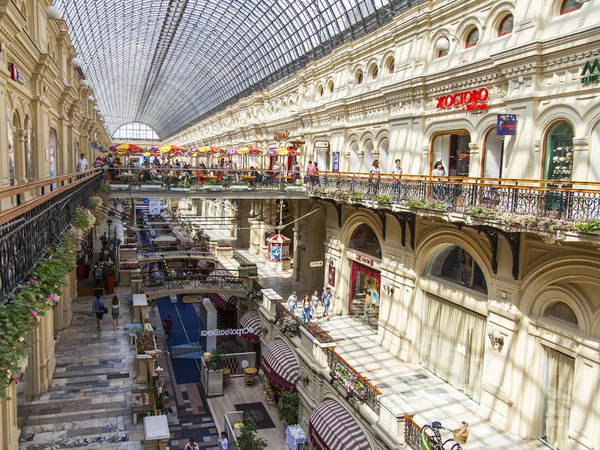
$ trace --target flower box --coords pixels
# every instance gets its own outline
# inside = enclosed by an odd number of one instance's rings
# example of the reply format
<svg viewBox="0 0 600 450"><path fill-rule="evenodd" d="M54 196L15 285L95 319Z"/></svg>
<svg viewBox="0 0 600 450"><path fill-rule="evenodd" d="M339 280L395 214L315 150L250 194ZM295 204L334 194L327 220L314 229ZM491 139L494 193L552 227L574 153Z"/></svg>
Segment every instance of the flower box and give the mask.
<svg viewBox="0 0 600 450"><path fill-rule="evenodd" d="M183 192L190 192L191 189L190 188L178 187L172 187L171 186L170 191Z"/></svg>
<svg viewBox="0 0 600 450"><path fill-rule="evenodd" d="M230 190L235 191L245 191L249 190L249 186L247 185L231 185L229 188Z"/></svg>
<svg viewBox="0 0 600 450"><path fill-rule="evenodd" d="M142 184L144 185L140 185L140 190L147 191L155 191L162 190L164 186L160 185L148 184Z"/></svg>
<svg viewBox="0 0 600 450"><path fill-rule="evenodd" d="M111 191L128 190L130 186L126 184L109 184Z"/></svg>
<svg viewBox="0 0 600 450"><path fill-rule="evenodd" d="M286 186L285 190L289 192L306 192L306 187L304 186Z"/></svg>

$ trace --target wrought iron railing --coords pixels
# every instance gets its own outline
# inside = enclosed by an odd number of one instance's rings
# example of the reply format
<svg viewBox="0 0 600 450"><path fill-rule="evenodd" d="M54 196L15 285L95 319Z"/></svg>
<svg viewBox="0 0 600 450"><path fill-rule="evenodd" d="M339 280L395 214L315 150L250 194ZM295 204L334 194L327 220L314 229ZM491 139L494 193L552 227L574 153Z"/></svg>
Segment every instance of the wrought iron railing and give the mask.
<svg viewBox="0 0 600 450"><path fill-rule="evenodd" d="M67 228L78 205L86 205L89 199L98 189L101 183L101 176L91 171L83 178L77 179L77 175L73 174L55 179L31 184L28 190L26 185L14 189L20 193L34 189L38 191L56 181L57 187L45 189L47 193L10 209L0 212L0 301L5 301L6 297L20 284L24 281L39 259L44 256L47 249L58 241ZM3 189L0 198L11 198L10 190Z"/></svg>
<svg viewBox="0 0 600 450"><path fill-rule="evenodd" d="M367 404L374 412L379 413L380 407L379 396L383 394L374 386L352 366L332 348L327 348L328 353L327 357L330 370L330 383L338 383L345 389L347 401L353 400Z"/></svg>
<svg viewBox="0 0 600 450"><path fill-rule="evenodd" d="M260 190L285 191L289 187L304 188L304 173L294 175L291 171L285 170L276 171L270 170L259 170L239 169L233 170L207 169L198 167L185 168L134 167L132 168L106 169L109 183L119 189L126 188L133 190L152 191L185 191L198 192L203 190L220 189Z"/></svg>
<svg viewBox="0 0 600 450"><path fill-rule="evenodd" d="M275 315L276 325L278 329L288 336L291 337L295 336L299 338L301 337L300 327L302 323L295 315L279 301L276 301L276 308Z"/></svg>
<svg viewBox="0 0 600 450"><path fill-rule="evenodd" d="M231 277L211 276L189 277L158 277L153 280L147 279L142 281L142 289L144 293L161 292L195 291L199 292L211 292L217 290L224 290L247 291L247 279L238 277Z"/></svg>
<svg viewBox="0 0 600 450"><path fill-rule="evenodd" d="M377 179L369 179L368 174L335 173L326 173L320 175L314 183L309 184L308 196L330 198L351 203L360 203L374 201L381 204L398 205L410 207L472 213L474 208L514 214L570 220L585 220L600 219L600 183L552 180L530 180L454 177L402 176L399 180L387 175Z"/></svg>
<svg viewBox="0 0 600 450"><path fill-rule="evenodd" d="M189 256L187 257L196 256L203 256L210 257L211 255L209 248L200 247L193 248L178 250L171 250L149 249L138 249L137 254L138 259L142 259L146 258L150 259L153 258L173 256Z"/></svg>
<svg viewBox="0 0 600 450"><path fill-rule="evenodd" d="M405 414L404 419L404 433L405 443L407 447L413 450L420 450L422 447L421 427L409 416Z"/></svg>
<svg viewBox="0 0 600 450"><path fill-rule="evenodd" d="M241 265L247 265L245 266L255 265L252 261L245 257L235 249L232 249L232 255L233 259Z"/></svg>

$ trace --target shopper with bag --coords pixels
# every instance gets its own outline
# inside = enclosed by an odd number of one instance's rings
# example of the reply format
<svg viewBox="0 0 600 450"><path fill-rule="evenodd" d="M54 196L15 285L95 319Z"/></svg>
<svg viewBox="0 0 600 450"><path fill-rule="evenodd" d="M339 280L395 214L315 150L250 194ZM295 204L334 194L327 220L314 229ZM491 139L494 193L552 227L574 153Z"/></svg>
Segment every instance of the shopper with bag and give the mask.
<svg viewBox="0 0 600 450"><path fill-rule="evenodd" d="M93 303L92 309L92 313L96 316L97 322L98 332L102 333L102 325L103 315L109 312L103 300L99 294L96 299Z"/></svg>

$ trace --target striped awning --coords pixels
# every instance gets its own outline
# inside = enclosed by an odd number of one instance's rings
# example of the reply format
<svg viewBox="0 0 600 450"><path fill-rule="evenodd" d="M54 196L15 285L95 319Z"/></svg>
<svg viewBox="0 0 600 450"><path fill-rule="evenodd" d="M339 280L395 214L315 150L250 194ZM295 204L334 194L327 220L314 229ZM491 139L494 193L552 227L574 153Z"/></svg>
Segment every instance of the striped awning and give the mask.
<svg viewBox="0 0 600 450"><path fill-rule="evenodd" d="M260 315L258 311L254 309L247 312L240 318L240 328L249 328L254 331L251 333L247 333L242 335L243 338L250 342L256 343L260 342L259 336L261 332L262 325Z"/></svg>
<svg viewBox="0 0 600 450"><path fill-rule="evenodd" d="M288 345L282 340L277 339L268 343L263 349L261 360L261 366L265 374L273 386L282 390L290 390L296 387L299 376L299 364L294 354Z"/></svg>
<svg viewBox="0 0 600 450"><path fill-rule="evenodd" d="M315 450L370 450L371 448L365 435L357 423L352 417L339 403L334 400L326 400L318 405L311 413L308 428L311 444Z"/></svg>
<svg viewBox="0 0 600 450"><path fill-rule="evenodd" d="M212 300L215 305L222 309L231 311L236 309L236 297L229 294L222 294L211 293L205 295Z"/></svg>

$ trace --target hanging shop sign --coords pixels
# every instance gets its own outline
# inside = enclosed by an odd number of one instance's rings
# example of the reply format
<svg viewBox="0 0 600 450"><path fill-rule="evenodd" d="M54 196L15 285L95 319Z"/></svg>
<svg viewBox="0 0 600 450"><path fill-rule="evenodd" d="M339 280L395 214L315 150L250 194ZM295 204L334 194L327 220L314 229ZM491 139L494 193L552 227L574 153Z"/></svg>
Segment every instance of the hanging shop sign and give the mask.
<svg viewBox="0 0 600 450"><path fill-rule="evenodd" d="M315 141L314 143L314 147L317 149L328 149L330 145L328 141Z"/></svg>
<svg viewBox="0 0 600 450"><path fill-rule="evenodd" d="M287 130L279 132L274 132L273 135L275 140L279 140L286 139L289 137L289 131Z"/></svg>
<svg viewBox="0 0 600 450"><path fill-rule="evenodd" d="M245 327L247 328L233 329L228 329L220 330L216 329L210 330L202 330L200 334L201 337L212 336L222 336L237 335L254 334L254 329L251 327Z"/></svg>
<svg viewBox="0 0 600 450"><path fill-rule="evenodd" d="M466 91L454 94L445 95L437 98L437 103L436 108L439 109L461 106L464 111L472 110L482 110L488 108L487 102L489 98L489 91L486 87L469 91Z"/></svg>
<svg viewBox="0 0 600 450"><path fill-rule="evenodd" d="M377 270L380 270L380 261L375 260L365 255L356 252L351 250L347 250L347 257L350 259L366 266L371 267Z"/></svg>
<svg viewBox="0 0 600 450"><path fill-rule="evenodd" d="M339 162L340 152L333 152L332 157L332 171L335 172L339 172Z"/></svg>
<svg viewBox="0 0 600 450"><path fill-rule="evenodd" d="M600 62L597 58L593 61L587 61L582 71L581 77L581 82L583 85L600 82Z"/></svg>
<svg viewBox="0 0 600 450"><path fill-rule="evenodd" d="M497 114L497 119L496 134L502 136L512 135L516 135L517 123L517 114Z"/></svg>
<svg viewBox="0 0 600 450"><path fill-rule="evenodd" d="M11 75L11 79L18 82L22 84L25 84L25 78L23 74L17 66L13 63L9 64L9 70Z"/></svg>

